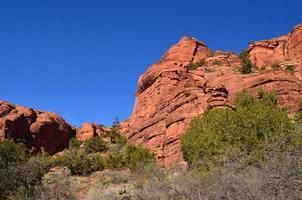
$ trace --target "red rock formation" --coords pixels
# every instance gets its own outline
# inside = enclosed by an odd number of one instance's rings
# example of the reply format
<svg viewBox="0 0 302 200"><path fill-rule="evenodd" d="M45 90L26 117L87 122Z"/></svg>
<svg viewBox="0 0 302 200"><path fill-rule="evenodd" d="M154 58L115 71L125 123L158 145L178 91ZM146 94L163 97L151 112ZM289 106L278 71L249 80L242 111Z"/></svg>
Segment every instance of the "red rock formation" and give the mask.
<svg viewBox="0 0 302 200"><path fill-rule="evenodd" d="M302 62L302 25L298 25L290 34L275 39L262 41L251 44L248 50L251 60L257 67L268 66L277 61L281 63L281 69L277 71L273 71L269 68L265 71L255 70L252 74L242 75L237 71L241 64L239 58L234 53L230 52L212 51L202 43L193 38L183 37L177 44L172 46L157 63L151 66L139 79L134 108L132 114L126 121L121 124L123 134L128 137L130 142L137 145L141 145L149 149L155 153L157 157L158 163L164 166L170 166L179 161L183 161L180 149L180 139L194 116L201 115L206 111L215 107L223 107L227 106L233 108L232 103L236 95L243 90L247 90L256 96L259 86L268 91L276 91L278 95L278 103L282 106L290 107L290 112L297 112L297 101L302 98L302 84L301 80ZM191 62L196 63L202 59L206 60L206 64L194 70L190 71L186 70L186 65ZM289 72L283 69L289 64L294 64L296 68L295 72Z"/></svg>
<svg viewBox="0 0 302 200"><path fill-rule="evenodd" d="M78 127L76 134L76 138L81 141L85 141L90 138L96 136L100 136L104 135L107 129L104 126L98 125L94 123L83 123L79 129Z"/></svg>
<svg viewBox="0 0 302 200"><path fill-rule="evenodd" d="M280 37L268 40L264 40L256 42L252 42L249 46L248 50L252 61L258 68L265 67L270 67L274 63L281 63L285 61L290 60L298 62L302 62L302 24L298 24L300 25L295 26L292 31L288 34Z"/></svg>
<svg viewBox="0 0 302 200"><path fill-rule="evenodd" d="M69 140L75 133L75 129L68 124L60 117L56 114L51 112L46 112L20 106L17 106L4 101L0 101L0 140L7 138L11 138L9 139L24 141L26 145L30 150L31 154L40 151L46 152L52 155L58 152L63 150L68 144Z"/></svg>

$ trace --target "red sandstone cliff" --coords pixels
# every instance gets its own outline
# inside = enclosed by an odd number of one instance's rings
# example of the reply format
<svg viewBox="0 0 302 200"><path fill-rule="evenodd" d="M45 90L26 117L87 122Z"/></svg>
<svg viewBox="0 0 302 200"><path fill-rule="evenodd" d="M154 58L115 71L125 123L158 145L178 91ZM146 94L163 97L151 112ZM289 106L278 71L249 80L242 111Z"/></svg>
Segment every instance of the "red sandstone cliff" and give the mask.
<svg viewBox="0 0 302 200"><path fill-rule="evenodd" d="M63 150L68 144L70 139L75 133L75 129L68 124L60 117L56 114L52 112L47 112L24 107L22 106L17 106L10 103L4 101L0 101L0 141L6 138L24 142L32 154L33 153L42 151L51 154L51 155Z"/></svg>
<svg viewBox="0 0 302 200"><path fill-rule="evenodd" d="M238 72L238 68L240 68L240 60L234 53L230 52L211 51L206 45L193 38L187 37L183 37L177 44L172 46L163 56L160 60L149 68L139 79L135 103L132 114L126 121L122 123L122 132L133 144L141 145L151 150L156 154L158 162L162 165L169 166L178 161L182 161L182 157L180 149L180 137L185 131L193 117L197 116L214 107L225 106L231 107L235 97L240 91L247 90L256 96L259 86L268 91L276 91L278 95L278 102L280 106L285 106L289 107L291 113L297 112L297 101L302 98L302 23L293 29L289 34L274 39L261 41L250 44L248 50L251 60L257 67L251 74L243 75ZM202 59L206 61L205 65L195 70L188 71L185 66L191 62L195 63ZM280 63L281 67L278 71L273 71L270 66L274 63ZM293 73L285 70L285 65L293 65L296 67Z"/></svg>
<svg viewBox="0 0 302 200"><path fill-rule="evenodd" d="M268 91L277 91L279 105L289 107L290 114L297 111L297 101L302 98L302 23L294 28L289 34L277 38L251 43L248 48L250 59L257 67L251 74L243 75L238 72L241 64L237 55L231 52L212 51L204 44L191 37L184 37L169 49L158 62L153 65L139 78L135 104L131 116L121 124L123 134L128 138L131 143L144 146L154 152L159 163L164 166L170 166L178 161L183 161L180 149L180 139L193 117L201 115L206 111L215 107L233 107L232 103L236 95L246 89L256 96L259 86ZM16 140L23 140L32 153L42 151L54 154L66 148L70 139L74 136L83 141L91 137L104 134L107 128L93 123L86 123L77 129L69 125L60 117L54 113L36 110L29 108L14 105L4 101L0 101L0 139L9 138ZM207 61L205 65L189 72L186 67L190 63L195 63L203 59ZM273 63L280 63L281 69L274 71L270 68ZM295 65L294 71L290 72L285 69L287 65Z"/></svg>

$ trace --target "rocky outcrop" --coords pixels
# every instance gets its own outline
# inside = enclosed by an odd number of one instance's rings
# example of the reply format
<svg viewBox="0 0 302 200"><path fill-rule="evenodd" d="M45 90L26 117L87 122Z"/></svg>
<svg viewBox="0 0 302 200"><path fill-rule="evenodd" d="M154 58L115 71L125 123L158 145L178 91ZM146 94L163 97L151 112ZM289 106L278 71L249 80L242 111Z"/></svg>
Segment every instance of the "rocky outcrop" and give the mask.
<svg viewBox="0 0 302 200"><path fill-rule="evenodd" d="M60 117L56 114L52 112L46 112L20 106L17 106L4 101L0 101L0 140L7 139L11 139L15 141L20 141L24 142L29 149L31 153L42 152L46 152L52 155L58 152L63 150L68 144L69 140L75 133L75 129L68 124Z"/></svg>
<svg viewBox="0 0 302 200"><path fill-rule="evenodd" d="M105 135L106 132L108 128L105 127L101 125L99 125L95 123L85 123L81 125L82 126L78 128L76 132L76 138L80 141L85 141L90 138L96 136L101 136Z"/></svg>
<svg viewBox="0 0 302 200"><path fill-rule="evenodd" d="M212 51L204 44L193 38L187 37L183 37L177 44L172 46L157 63L149 67L145 74L140 77L138 81L138 86L134 108L130 117L121 124L122 132L129 140L132 144L141 145L149 149L155 153L159 164L166 166L170 166L177 162L183 161L180 149L180 139L193 117L201 115L208 110L219 107L229 107L234 109L233 102L237 94L244 90L250 91L252 94L257 95L257 91L260 87L268 91L277 91L279 106L286 106L292 114L297 110L297 101L302 98L301 66L302 62L301 58L302 54L301 48L302 25L298 25L290 34L275 39L256 42L250 45L248 50L251 60L258 68L250 74L242 75L238 71L241 65L240 60L237 55L231 52ZM197 69L189 71L186 67L190 63L195 63L203 59L206 64L200 65ZM276 62L281 63L281 68L276 71L272 71L269 67L264 70L260 70L260 66L269 66ZM295 71L285 71L286 65L296 65Z"/></svg>
<svg viewBox="0 0 302 200"><path fill-rule="evenodd" d="M252 61L258 68L266 68L270 66L275 63L281 63L290 60L298 62L302 62L302 24L298 24L300 25L295 26L292 31L288 34L283 36L267 40L264 40L256 42L251 42L248 49Z"/></svg>

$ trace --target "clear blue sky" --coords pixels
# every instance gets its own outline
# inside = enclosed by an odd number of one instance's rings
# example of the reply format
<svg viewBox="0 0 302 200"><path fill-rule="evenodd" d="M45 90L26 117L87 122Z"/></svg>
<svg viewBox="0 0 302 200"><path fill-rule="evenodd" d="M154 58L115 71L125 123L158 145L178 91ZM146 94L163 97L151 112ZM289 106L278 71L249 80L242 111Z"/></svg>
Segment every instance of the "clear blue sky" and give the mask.
<svg viewBox="0 0 302 200"><path fill-rule="evenodd" d="M0 0L0 57L1 83L0 99L17 104L56 112L73 125L79 125L84 122L95 122L110 125L117 115L122 120L131 114L134 101L134 95L138 77L167 50L169 46L177 42L181 36L186 35L192 36L204 42L212 49L231 50L237 52L246 47L248 42L272 37L287 33L296 24L302 22L302 0L255 0L251 1L245 0L184 0L180 1L174 0L82 0Z"/></svg>

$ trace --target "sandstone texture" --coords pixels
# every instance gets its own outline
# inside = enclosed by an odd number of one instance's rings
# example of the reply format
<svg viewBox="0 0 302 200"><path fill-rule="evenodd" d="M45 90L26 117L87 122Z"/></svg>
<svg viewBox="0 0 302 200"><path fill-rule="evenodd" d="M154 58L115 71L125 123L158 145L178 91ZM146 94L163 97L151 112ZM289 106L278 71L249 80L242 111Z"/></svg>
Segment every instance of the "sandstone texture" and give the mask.
<svg viewBox="0 0 302 200"><path fill-rule="evenodd" d="M0 140L7 139L11 139L15 141L21 141L25 143L31 153L42 152L46 152L52 155L62 150L68 146L69 140L75 133L75 129L64 121L63 119L56 114L52 112L48 112L36 110L28 108L21 106L17 106L10 103L4 101L0 101Z"/></svg>
<svg viewBox="0 0 302 200"><path fill-rule="evenodd" d="M171 166L178 162L183 163L180 147L180 140L193 117L200 115L210 109L220 107L229 107L234 109L233 102L237 94L242 91L246 90L257 96L258 89L262 88L267 91L275 91L278 96L278 105L288 107L290 114L297 111L297 101L302 98L302 24L297 26L288 34L277 38L251 43L248 48L249 55L251 60L256 67L251 74L241 75L238 70L241 66L240 60L237 55L231 52L213 51L208 48L205 44L189 37L184 37L176 44L169 49L158 62L153 65L139 78L134 108L130 117L121 124L122 132L129 140L133 144L140 145L147 148L155 153L158 163L163 166ZM190 63L195 63L203 59L207 63L195 69L189 71L186 66ZM273 71L270 66L274 63L279 63L281 67L277 70ZM285 70L287 65L294 65L295 69L292 71Z"/></svg>
<svg viewBox="0 0 302 200"><path fill-rule="evenodd" d="M81 127L77 129L76 134L76 138L80 141L85 141L90 138L92 137L99 136L104 136L108 128L105 127L101 125L99 125L95 123L85 123L81 125Z"/></svg>

